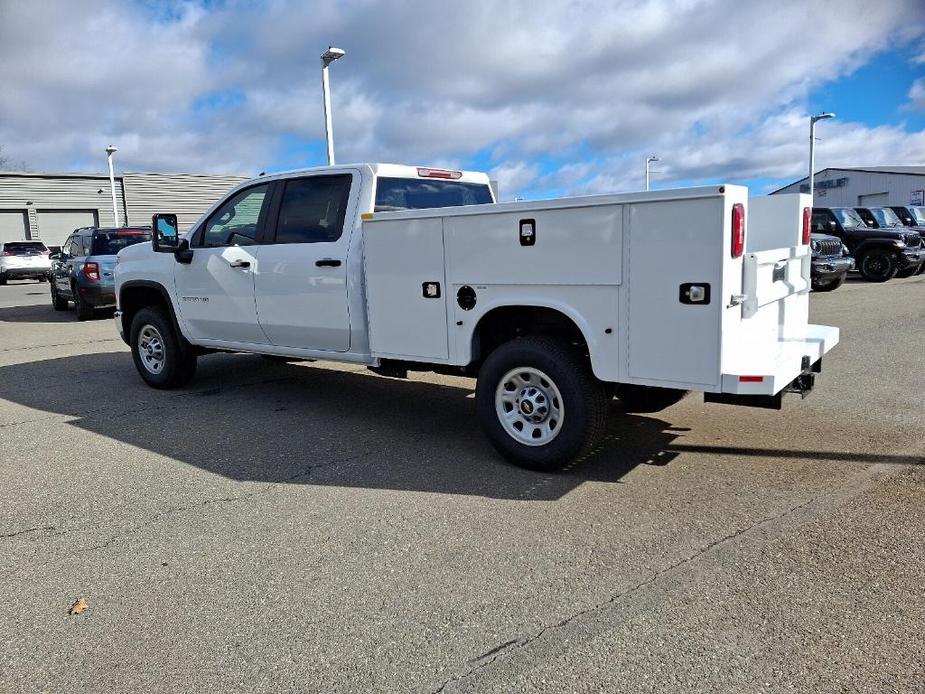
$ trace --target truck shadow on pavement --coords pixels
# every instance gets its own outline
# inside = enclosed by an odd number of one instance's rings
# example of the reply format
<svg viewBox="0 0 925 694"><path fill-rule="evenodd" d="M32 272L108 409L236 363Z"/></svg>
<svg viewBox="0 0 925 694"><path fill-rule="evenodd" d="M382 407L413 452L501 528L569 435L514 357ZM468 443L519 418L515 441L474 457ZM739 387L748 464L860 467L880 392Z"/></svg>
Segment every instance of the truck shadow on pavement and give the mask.
<svg viewBox="0 0 925 694"><path fill-rule="evenodd" d="M677 440L685 433L658 417L623 414L617 402L604 440L597 449L562 473L548 474L526 471L505 463L481 434L477 422L471 380L453 379L452 385L378 377L356 367L349 371L308 364L273 364L251 355L216 355L203 358L191 388L175 391L156 391L142 384L126 351L75 356L0 367L0 398L37 410L74 418L62 425L49 423L47 436L61 446L77 434L72 427L162 455L233 480L431 492L505 499L556 500L586 481L617 482L638 465L665 465L682 453L830 460L864 463L923 463L921 457L795 450L687 445ZM43 420L39 415L7 410L0 426ZM132 465L133 451L126 447L119 453ZM36 388L36 382L54 386Z"/></svg>
<svg viewBox="0 0 925 694"><path fill-rule="evenodd" d="M504 499L556 500L587 480L616 482L638 465L665 465L675 456L666 449L680 433L661 419L628 415L614 417L603 444L568 470L554 475L521 470L504 462L480 433L471 392L475 381L454 378L458 385L388 379L357 370L352 372L304 364L274 364L250 355L214 355L203 358L191 388L175 391L155 391L141 383L127 351L81 355L0 367L0 398L36 410L58 414L74 419L42 425L59 445L90 432L192 465L234 480L274 483L282 482L470 495ZM43 420L33 412L14 412L7 408L0 426ZM98 446L109 455L134 456L128 447L114 454L111 446ZM48 383L51 387L35 388L35 383Z"/></svg>
<svg viewBox="0 0 925 694"><path fill-rule="evenodd" d="M57 311L52 308L49 300L48 304L5 307L0 307L0 323L56 323L79 322L72 307L64 311ZM94 319L112 319L114 309L98 309L94 315Z"/></svg>

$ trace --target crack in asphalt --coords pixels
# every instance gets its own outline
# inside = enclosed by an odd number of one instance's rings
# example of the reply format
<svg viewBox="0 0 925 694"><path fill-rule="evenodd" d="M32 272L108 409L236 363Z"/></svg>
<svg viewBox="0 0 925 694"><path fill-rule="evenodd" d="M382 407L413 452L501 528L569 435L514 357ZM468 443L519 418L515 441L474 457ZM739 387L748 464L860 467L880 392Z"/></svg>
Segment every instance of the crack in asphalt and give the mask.
<svg viewBox="0 0 925 694"><path fill-rule="evenodd" d="M135 534L167 518L189 511L205 508L212 505L253 499L267 494L277 489L282 485L310 476L313 472L319 469L352 463L370 456L375 452L368 450L351 456L310 465L294 474L267 484L261 488L241 495L213 498L182 506L174 507L156 512L144 520L98 544L73 550L63 555L38 564L29 565L29 568L42 568L66 559L96 551L106 549L128 536ZM83 526L69 530L64 530L45 537L58 537L80 531L93 526ZM54 526L44 527L15 532L8 535L0 535L0 538L10 537L42 529L53 530ZM18 566L8 571L0 572L0 575L9 576L26 567Z"/></svg>
<svg viewBox="0 0 925 694"><path fill-rule="evenodd" d="M119 338L104 338L106 339L88 340L82 340L75 342L36 345L30 346L6 348L0 349L0 353L39 349L44 349L56 347L73 346L80 346L88 344L95 344L113 342L124 342Z"/></svg>
<svg viewBox="0 0 925 694"><path fill-rule="evenodd" d="M37 527L26 529L4 534L0 534L0 539L5 539L15 537L17 536L35 532L44 532L56 530L56 526L41 526Z"/></svg>
<svg viewBox="0 0 925 694"><path fill-rule="evenodd" d="M737 531L712 541L694 553L656 572L644 580L596 605L584 608L554 623L546 625L528 637L510 640L500 644L468 662L478 664L463 673L455 675L444 681L432 694L441 694L449 685L466 679L483 669L491 665L502 656L522 649L545 636L549 632L561 629L582 616L597 612L653 584L663 577L699 559L717 547L733 541L737 538L755 529L778 521L811 505L819 499L836 490L829 490L814 496L802 503L787 509L776 515L761 519ZM492 658L480 662L488 656Z"/></svg>

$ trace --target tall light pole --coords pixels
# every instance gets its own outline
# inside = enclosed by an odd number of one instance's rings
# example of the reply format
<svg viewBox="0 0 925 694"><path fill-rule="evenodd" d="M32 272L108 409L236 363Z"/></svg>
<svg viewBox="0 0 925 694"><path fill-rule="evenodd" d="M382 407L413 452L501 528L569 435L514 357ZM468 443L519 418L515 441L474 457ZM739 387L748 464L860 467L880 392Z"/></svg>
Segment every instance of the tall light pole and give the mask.
<svg viewBox="0 0 925 694"><path fill-rule="evenodd" d="M328 163L332 167L335 163L330 92L328 69L330 64L345 55L345 51L339 48L331 46L321 55L322 73L322 81L326 136Z"/></svg>
<svg viewBox="0 0 925 694"><path fill-rule="evenodd" d="M645 190L649 192L650 186L650 163L660 161L659 157L655 155L650 155L646 157L645 164Z"/></svg>
<svg viewBox="0 0 925 694"><path fill-rule="evenodd" d="M114 224L116 227L120 226L118 211L117 206L117 201L114 180L114 175L112 157L114 153L119 150L115 146L110 144L105 150L107 154L112 201L113 208Z"/></svg>
<svg viewBox="0 0 925 694"><path fill-rule="evenodd" d="M815 157L815 126L818 121L835 117L837 114L830 112L824 112L817 115L811 116L810 133L810 148L809 171L809 195L811 199L810 204L814 206L814 179Z"/></svg>

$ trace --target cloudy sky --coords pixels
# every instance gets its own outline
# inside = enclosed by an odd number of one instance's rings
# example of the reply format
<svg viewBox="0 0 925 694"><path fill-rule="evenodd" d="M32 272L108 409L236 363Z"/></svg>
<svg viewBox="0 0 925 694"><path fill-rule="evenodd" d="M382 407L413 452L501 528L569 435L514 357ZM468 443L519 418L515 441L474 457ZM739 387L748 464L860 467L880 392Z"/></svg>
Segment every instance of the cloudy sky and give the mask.
<svg viewBox="0 0 925 694"><path fill-rule="evenodd" d="M805 174L809 112L835 110L839 119L820 124L817 165L826 166L925 164L925 2L921 0L715 0L466 2L379 0L229 2L89 0L0 1L0 144L3 154L33 170L103 171L106 143L118 145L117 168L132 171L179 171L253 174L325 163L318 55L331 43L348 51L331 69L338 161L393 161L489 170L501 182L504 198L641 189L645 154L657 153L655 188L721 181L748 183L763 193Z"/></svg>

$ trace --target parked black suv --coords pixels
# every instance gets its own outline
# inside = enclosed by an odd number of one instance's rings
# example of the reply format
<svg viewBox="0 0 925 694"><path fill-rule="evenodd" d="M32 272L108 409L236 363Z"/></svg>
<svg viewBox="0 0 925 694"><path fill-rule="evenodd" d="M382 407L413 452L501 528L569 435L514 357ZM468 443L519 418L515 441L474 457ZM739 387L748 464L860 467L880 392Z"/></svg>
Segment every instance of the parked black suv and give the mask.
<svg viewBox="0 0 925 694"><path fill-rule="evenodd" d="M890 206L890 208L898 217L904 226L918 232L925 243L925 207L921 206ZM925 274L925 261L919 269L917 274Z"/></svg>
<svg viewBox="0 0 925 694"><path fill-rule="evenodd" d="M921 238L917 232L904 230L869 228L855 209L844 207L814 207L812 217L812 232L831 234L841 239L855 259L856 267L867 281L883 282L893 278L901 270L918 269L925 258L925 249L921 249Z"/></svg>
<svg viewBox="0 0 925 694"><path fill-rule="evenodd" d="M879 229L888 229L906 231L906 226L891 207L871 207L869 208L857 207L855 209L869 227ZM911 267L900 269L895 276L902 278L909 277L916 274L921 271L922 263L917 267ZM912 229L922 237L922 230L916 229Z"/></svg>
<svg viewBox="0 0 925 694"><path fill-rule="evenodd" d="M839 288L844 282L848 271L854 267L854 260L850 255L846 247L838 237L825 234L811 233L810 247L812 256L811 265L811 285L813 290L823 292L832 291Z"/></svg>
<svg viewBox="0 0 925 694"><path fill-rule="evenodd" d="M60 252L52 257L51 278L51 301L55 310L67 310L69 300L74 303L78 319L85 320L93 317L95 308L115 307L113 270L117 261L117 254L121 249L134 244L151 240L151 228L104 228L87 227L75 230L64 243Z"/></svg>

